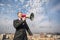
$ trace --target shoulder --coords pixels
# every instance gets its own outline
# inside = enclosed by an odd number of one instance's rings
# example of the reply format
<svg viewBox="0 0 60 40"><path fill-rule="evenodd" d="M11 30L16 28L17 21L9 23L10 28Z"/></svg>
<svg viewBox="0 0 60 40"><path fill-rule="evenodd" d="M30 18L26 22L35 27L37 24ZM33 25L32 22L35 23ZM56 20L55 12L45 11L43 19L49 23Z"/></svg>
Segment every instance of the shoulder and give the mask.
<svg viewBox="0 0 60 40"><path fill-rule="evenodd" d="M16 20L12 20L14 21L18 21L18 19L14 19Z"/></svg>

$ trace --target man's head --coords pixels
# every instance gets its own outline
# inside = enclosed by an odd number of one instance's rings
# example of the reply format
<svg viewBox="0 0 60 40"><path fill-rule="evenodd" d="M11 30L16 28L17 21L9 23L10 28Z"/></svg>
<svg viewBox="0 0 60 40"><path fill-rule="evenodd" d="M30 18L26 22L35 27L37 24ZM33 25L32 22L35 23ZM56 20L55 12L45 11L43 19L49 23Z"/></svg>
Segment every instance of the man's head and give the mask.
<svg viewBox="0 0 60 40"><path fill-rule="evenodd" d="M23 21L26 20L26 17L23 16L26 16L21 13L23 12L18 12L17 14L19 18L21 18Z"/></svg>
<svg viewBox="0 0 60 40"><path fill-rule="evenodd" d="M17 14L19 18L22 18L22 12L18 12Z"/></svg>

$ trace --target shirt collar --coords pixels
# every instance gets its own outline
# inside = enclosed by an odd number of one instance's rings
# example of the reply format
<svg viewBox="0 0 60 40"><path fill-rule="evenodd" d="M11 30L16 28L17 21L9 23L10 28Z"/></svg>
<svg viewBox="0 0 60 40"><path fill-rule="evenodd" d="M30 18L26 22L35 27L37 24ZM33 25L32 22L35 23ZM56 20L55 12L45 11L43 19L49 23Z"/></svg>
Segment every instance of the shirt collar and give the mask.
<svg viewBox="0 0 60 40"><path fill-rule="evenodd" d="M18 19L21 20L21 18Z"/></svg>

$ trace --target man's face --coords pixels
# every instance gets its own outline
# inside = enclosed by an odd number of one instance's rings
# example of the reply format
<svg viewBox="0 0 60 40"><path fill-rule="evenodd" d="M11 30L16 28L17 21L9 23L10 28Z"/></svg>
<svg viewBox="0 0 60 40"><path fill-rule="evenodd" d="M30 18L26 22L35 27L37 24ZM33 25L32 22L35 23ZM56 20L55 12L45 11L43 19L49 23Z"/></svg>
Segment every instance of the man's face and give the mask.
<svg viewBox="0 0 60 40"><path fill-rule="evenodd" d="M22 13L19 12L18 15L19 18L22 18Z"/></svg>

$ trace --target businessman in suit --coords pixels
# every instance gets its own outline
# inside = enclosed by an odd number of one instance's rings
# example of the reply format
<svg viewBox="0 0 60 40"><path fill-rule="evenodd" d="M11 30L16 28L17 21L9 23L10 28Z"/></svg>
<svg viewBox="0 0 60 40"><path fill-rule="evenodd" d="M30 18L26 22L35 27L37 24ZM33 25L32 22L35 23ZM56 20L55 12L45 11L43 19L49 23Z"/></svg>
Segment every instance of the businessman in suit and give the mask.
<svg viewBox="0 0 60 40"><path fill-rule="evenodd" d="M26 22L26 18L24 18L26 17L22 18L22 14L23 13L19 12L18 12L17 16L18 14L18 19L17 19L13 21L13 25L16 30L14 37L14 39L12 40L28 40L26 31L27 29L27 33L28 31L29 35L32 35L32 33L29 28Z"/></svg>

